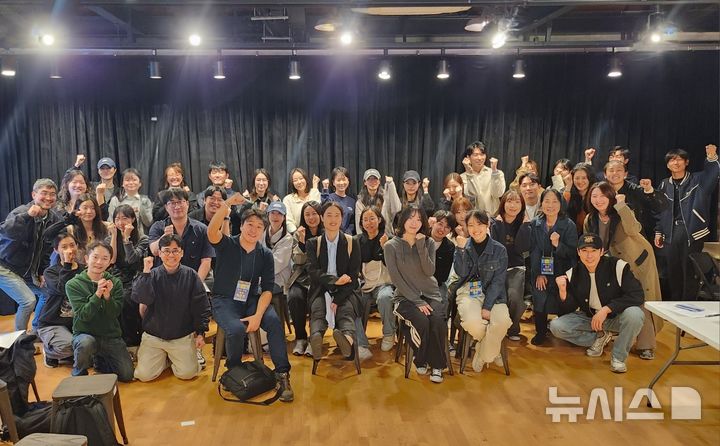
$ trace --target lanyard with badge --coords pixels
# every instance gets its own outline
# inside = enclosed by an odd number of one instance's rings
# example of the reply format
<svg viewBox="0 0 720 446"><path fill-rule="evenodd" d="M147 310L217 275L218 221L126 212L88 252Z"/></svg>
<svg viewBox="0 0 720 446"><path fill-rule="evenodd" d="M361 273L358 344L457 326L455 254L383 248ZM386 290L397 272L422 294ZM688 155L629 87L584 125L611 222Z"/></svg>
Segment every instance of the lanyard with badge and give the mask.
<svg viewBox="0 0 720 446"><path fill-rule="evenodd" d="M249 295L252 278L254 271L256 254L258 249L257 248L253 250L252 265L250 281L241 280L245 277L244 270L245 272L245 265L244 261L241 265L241 269L240 280L238 280L236 288L233 299L237 301L243 302L247 302L248 297Z"/></svg>
<svg viewBox="0 0 720 446"><path fill-rule="evenodd" d="M471 262L471 271L475 273L471 277L468 282L469 288L469 297L473 299L484 299L483 286L478 273L476 272L477 268L476 269L477 265L473 259L469 252L465 254L467 254ZM470 249L474 249L471 243Z"/></svg>
<svg viewBox="0 0 720 446"><path fill-rule="evenodd" d="M553 255L545 255L545 251L543 248L543 255L540 260L541 260L540 267L540 274L543 275L550 275L550 276L554 275L554 259ZM554 225L547 230L548 238L554 231ZM546 229L546 224L543 222L543 229Z"/></svg>

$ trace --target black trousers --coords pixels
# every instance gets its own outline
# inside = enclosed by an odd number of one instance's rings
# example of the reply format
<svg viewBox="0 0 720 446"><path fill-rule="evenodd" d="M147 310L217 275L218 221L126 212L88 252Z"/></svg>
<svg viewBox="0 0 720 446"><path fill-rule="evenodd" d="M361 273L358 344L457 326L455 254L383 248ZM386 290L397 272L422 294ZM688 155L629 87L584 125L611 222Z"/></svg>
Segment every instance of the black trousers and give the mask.
<svg viewBox="0 0 720 446"><path fill-rule="evenodd" d="M122 337L128 347L140 346L143 331L142 328L142 319L139 312L139 304L131 300L132 287L132 283L123 284L123 303L120 316L120 321L122 332Z"/></svg>
<svg viewBox="0 0 720 446"><path fill-rule="evenodd" d="M338 306L335 315L335 328L348 335L355 336L355 319L359 317L353 304L351 295L345 302ZM310 326L312 334L317 333L324 335L328 327L328 323L326 319L326 306L324 293L315 297L311 303L311 319Z"/></svg>
<svg viewBox="0 0 720 446"><path fill-rule="evenodd" d="M295 283L289 290L288 295L288 309L292 320L294 331L296 336L296 340L307 340L308 335L307 334L306 327L307 315L309 311L308 298L308 290L304 287Z"/></svg>
<svg viewBox="0 0 720 446"><path fill-rule="evenodd" d="M404 299L397 305L395 312L401 319L401 329L405 330L405 336L412 341L414 352L414 362L417 367L429 366L434 369L442 369L447 368L444 345L447 329L445 306L442 302L421 297L433 310L429 317L422 313L414 303Z"/></svg>
<svg viewBox="0 0 720 446"><path fill-rule="evenodd" d="M673 232L671 242L666 253L666 278L670 294L670 299L665 300L679 301L688 300L696 300L698 296L692 296L688 295L688 281L692 279L689 263L689 254L694 253L701 252L703 247L703 241L691 239L684 224L673 225ZM687 241L692 241L689 245Z"/></svg>

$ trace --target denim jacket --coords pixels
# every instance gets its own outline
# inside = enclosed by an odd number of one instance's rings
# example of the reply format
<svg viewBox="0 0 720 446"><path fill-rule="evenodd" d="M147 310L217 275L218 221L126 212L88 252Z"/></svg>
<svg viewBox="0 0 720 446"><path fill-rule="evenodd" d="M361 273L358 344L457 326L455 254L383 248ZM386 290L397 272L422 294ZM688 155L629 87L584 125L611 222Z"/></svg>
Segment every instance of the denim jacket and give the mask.
<svg viewBox="0 0 720 446"><path fill-rule="evenodd" d="M460 279L458 283L458 288L475 277L481 281L484 294L483 309L491 310L495 303L507 303L506 286L505 288L508 259L506 248L488 235L488 243L483 253L479 256L473 246L473 242L470 238L464 247L456 247L454 257L454 270Z"/></svg>

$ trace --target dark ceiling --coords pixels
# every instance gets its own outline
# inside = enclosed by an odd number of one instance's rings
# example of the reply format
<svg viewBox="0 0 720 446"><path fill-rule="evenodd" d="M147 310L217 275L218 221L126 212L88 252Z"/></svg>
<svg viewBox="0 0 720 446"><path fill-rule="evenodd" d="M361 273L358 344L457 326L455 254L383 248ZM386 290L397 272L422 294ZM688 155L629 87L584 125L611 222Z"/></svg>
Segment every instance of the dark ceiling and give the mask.
<svg viewBox="0 0 720 446"><path fill-rule="evenodd" d="M720 46L720 4L716 1L565 1L551 0L499 1L376 1L370 2L317 0L254 1L132 0L76 0L72 1L0 0L0 53L26 54L42 50L37 37L44 32L52 32L57 40L54 47L60 51L115 50L128 55L130 50L190 51L187 36L195 29L204 39L197 51L236 50L256 51L279 50L321 54L337 47L338 32L321 32L313 27L323 18L333 18L338 25L356 31L354 50L394 51L453 50L458 54L471 54L475 51L489 51L491 37L497 31L499 19L508 19L509 37L503 50L578 51L612 47L628 51L652 50L645 39L650 15L674 26L677 30L662 42L669 49L719 50ZM405 15L417 8L430 6L466 10L444 14ZM380 6L404 8L389 16L366 14L355 9ZM482 32L468 32L464 28L469 19L482 17L491 20Z"/></svg>

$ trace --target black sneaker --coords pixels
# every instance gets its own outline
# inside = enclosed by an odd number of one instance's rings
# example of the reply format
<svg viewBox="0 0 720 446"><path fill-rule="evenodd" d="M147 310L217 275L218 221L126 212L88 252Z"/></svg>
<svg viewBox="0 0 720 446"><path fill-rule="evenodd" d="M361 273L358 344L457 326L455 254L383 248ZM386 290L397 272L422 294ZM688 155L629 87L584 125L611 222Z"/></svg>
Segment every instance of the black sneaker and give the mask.
<svg viewBox="0 0 720 446"><path fill-rule="evenodd" d="M531 340L531 344L536 346L540 346L544 344L545 343L547 339L546 335L536 334Z"/></svg>
<svg viewBox="0 0 720 446"><path fill-rule="evenodd" d="M43 362L46 367L51 368L57 368L59 365L59 360L55 359L48 358L43 348Z"/></svg>
<svg viewBox="0 0 720 446"><path fill-rule="evenodd" d="M283 373L276 373L276 377L280 385L280 390L281 392L279 400L283 402L292 402L294 399L294 393L291 387L290 382L289 375L288 371Z"/></svg>

